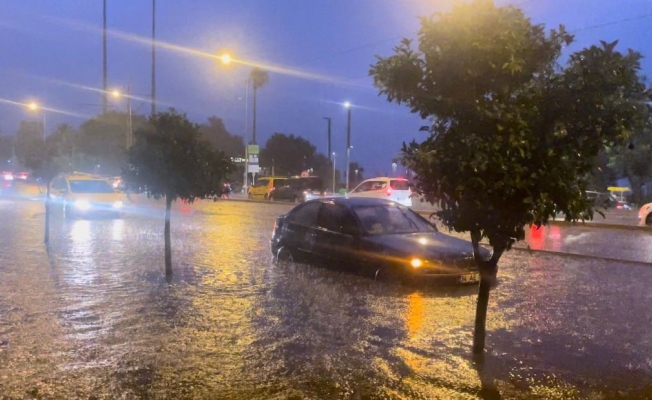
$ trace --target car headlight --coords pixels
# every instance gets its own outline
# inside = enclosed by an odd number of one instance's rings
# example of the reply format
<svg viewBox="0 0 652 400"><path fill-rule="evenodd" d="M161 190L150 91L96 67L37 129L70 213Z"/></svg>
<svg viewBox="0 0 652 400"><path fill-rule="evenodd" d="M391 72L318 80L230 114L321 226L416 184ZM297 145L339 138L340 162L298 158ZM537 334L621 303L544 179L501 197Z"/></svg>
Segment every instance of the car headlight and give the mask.
<svg viewBox="0 0 652 400"><path fill-rule="evenodd" d="M82 210L88 210L91 206L88 200L78 200L74 202L75 209L76 208Z"/></svg>
<svg viewBox="0 0 652 400"><path fill-rule="evenodd" d="M123 207L123 202L121 201L117 201L113 203L113 208L118 209L119 209Z"/></svg>
<svg viewBox="0 0 652 400"><path fill-rule="evenodd" d="M410 262L410 264L413 268L417 269L423 266L423 262L421 259L417 258L413 258Z"/></svg>

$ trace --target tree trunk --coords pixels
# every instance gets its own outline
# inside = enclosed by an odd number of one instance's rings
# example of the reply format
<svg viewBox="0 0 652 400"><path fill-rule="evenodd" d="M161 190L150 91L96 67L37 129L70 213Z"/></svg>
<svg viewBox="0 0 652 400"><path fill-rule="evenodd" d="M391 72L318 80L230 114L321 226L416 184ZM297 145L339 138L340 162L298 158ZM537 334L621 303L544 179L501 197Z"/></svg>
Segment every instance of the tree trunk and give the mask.
<svg viewBox="0 0 652 400"><path fill-rule="evenodd" d="M50 189L50 185L48 181L46 188L45 209L45 221L44 238L44 242L46 245L49 243L50 223L50 210L51 202Z"/></svg>
<svg viewBox="0 0 652 400"><path fill-rule="evenodd" d="M165 264L166 278L171 278L173 273L172 268L171 251L170 228L170 215L171 211L172 197L168 195L166 198L165 224L164 234L165 236Z"/></svg>
<svg viewBox="0 0 652 400"><path fill-rule="evenodd" d="M479 251L481 236L479 232L476 231L471 233L475 261L479 269L480 277L480 283L477 303L474 329L473 348L472 350L474 354L478 354L483 353L485 348L486 328L486 323L489 297L490 291L494 284L496 278L498 261L507 247L506 242L495 245L493 251L491 258L487 260L482 259Z"/></svg>

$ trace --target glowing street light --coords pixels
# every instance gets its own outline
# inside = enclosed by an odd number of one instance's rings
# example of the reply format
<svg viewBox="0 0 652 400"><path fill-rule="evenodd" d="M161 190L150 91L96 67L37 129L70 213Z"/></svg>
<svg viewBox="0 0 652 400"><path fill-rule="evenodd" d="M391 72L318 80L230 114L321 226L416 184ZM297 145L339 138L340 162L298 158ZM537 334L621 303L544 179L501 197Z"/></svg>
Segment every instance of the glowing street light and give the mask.
<svg viewBox="0 0 652 400"><path fill-rule="evenodd" d="M232 61L232 57L228 54L224 54L218 57L222 62L222 63L227 65L231 63Z"/></svg>
<svg viewBox="0 0 652 400"><path fill-rule="evenodd" d="M26 106L30 111L37 112L40 110L42 114L42 135L43 139L45 139L46 131L46 115L45 110L40 107L38 103L32 101L28 103L27 102Z"/></svg>
<svg viewBox="0 0 652 400"><path fill-rule="evenodd" d="M127 149L131 147L133 143L133 121L131 102L131 94L129 85L127 83L125 94L115 88L110 94L115 98L120 98L125 97L127 104L127 121L126 144Z"/></svg>

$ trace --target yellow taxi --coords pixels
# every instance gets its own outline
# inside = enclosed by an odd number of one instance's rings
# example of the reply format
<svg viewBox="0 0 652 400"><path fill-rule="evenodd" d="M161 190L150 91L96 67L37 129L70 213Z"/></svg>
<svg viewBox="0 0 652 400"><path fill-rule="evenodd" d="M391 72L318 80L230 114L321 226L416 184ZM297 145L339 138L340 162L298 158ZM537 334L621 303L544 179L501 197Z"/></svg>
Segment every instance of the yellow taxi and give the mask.
<svg viewBox="0 0 652 400"><path fill-rule="evenodd" d="M50 195L53 202L59 205L63 208L64 214L67 218L81 217L93 215L108 215L119 217L121 214L125 199L125 195L113 188L105 178L95 175L75 172L77 173L59 175L52 182L50 188Z"/></svg>
<svg viewBox="0 0 652 400"><path fill-rule="evenodd" d="M268 200L270 192L275 188L282 186L284 182L289 178L286 177L262 177L257 179L256 183L249 188L248 193L248 199L261 199Z"/></svg>

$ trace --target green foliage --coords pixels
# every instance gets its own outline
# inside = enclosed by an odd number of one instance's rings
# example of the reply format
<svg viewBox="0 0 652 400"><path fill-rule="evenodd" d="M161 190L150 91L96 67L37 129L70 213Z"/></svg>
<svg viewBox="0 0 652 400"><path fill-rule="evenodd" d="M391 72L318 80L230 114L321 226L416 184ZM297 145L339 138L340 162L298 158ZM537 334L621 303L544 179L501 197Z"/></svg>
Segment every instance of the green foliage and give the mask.
<svg viewBox="0 0 652 400"><path fill-rule="evenodd" d="M19 128L16 135L15 144L15 152L19 163L24 166L29 168L36 161L32 159L42 151L43 141L43 127L41 122L21 121Z"/></svg>
<svg viewBox="0 0 652 400"><path fill-rule="evenodd" d="M260 165L269 168L274 167L275 175L299 175L301 172L310 168L319 169L320 166L315 165L316 157L316 147L307 140L301 137L292 134L288 135L280 133L274 133L267 141L260 155ZM324 162L322 158L321 162Z"/></svg>
<svg viewBox="0 0 652 400"><path fill-rule="evenodd" d="M223 151L229 157L245 157L245 146L241 136L233 135L227 130L222 119L214 116L208 118L208 123L200 125L199 130L202 139L210 143L214 149Z"/></svg>
<svg viewBox="0 0 652 400"><path fill-rule="evenodd" d="M221 184L225 175L234 168L229 158L221 151L215 150L206 142L202 141L198 125L191 123L184 114L180 114L172 109L166 112L159 112L149 118L149 127L135 131L136 143L128 151L128 165L123 170L123 176L129 188L147 188L147 195L157 199L165 197L172 200L180 199L191 202L197 199L221 194Z"/></svg>
<svg viewBox="0 0 652 400"><path fill-rule="evenodd" d="M13 153L14 137L7 135L0 135L0 165L2 165L0 169L4 170L5 168L10 169L12 168L7 161L12 159Z"/></svg>
<svg viewBox="0 0 652 400"><path fill-rule="evenodd" d="M418 50L413 49L410 40L404 40L390 57L380 58L370 71L376 85L389 101L408 105L411 111L434 121L430 136L423 142L404 145L404 164L414 171L427 199L440 205L438 215L444 224L458 232L470 231L475 242L486 236L499 255L517 240L524 239L524 226L544 224L558 213L564 213L567 220L590 219L594 215L590 204L583 194L588 184L595 158L604 147L623 143L631 131L640 127L642 110L639 101L645 88L639 75L641 55L631 50L623 54L615 50L616 43L604 43L573 53L564 68L557 64L561 51L573 39L562 26L546 35L543 25L535 25L514 6L496 7L491 1L479 0L471 3L457 5L451 12L422 19Z"/></svg>
<svg viewBox="0 0 652 400"><path fill-rule="evenodd" d="M85 165L86 169L90 169L96 165L101 165L100 172L104 174L114 175L118 175L122 167L126 161L126 152L128 125L128 121L129 117L127 113L111 111L105 114L101 114L91 119L84 122L79 129L79 137L78 150L87 156L91 165ZM132 123L134 132L142 129L146 123L145 118L139 115L132 115Z"/></svg>

